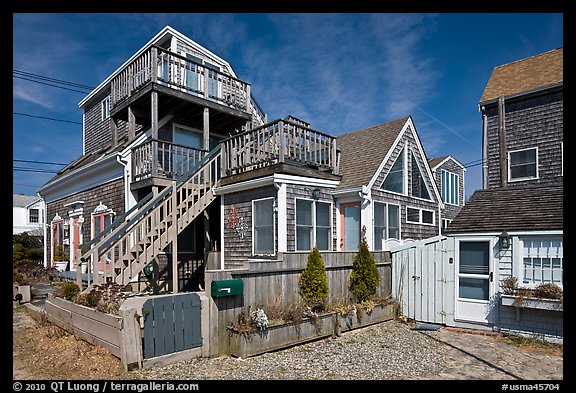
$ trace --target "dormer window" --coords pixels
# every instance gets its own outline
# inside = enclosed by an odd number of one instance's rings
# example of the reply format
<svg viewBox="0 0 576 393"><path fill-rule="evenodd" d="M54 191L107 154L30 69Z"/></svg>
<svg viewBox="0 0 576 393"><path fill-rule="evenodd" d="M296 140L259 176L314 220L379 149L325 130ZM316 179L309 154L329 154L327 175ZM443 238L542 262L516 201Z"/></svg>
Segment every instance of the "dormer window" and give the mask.
<svg viewBox="0 0 576 393"><path fill-rule="evenodd" d="M509 152L508 160L509 166L509 181L529 180L538 178L538 164L537 160L538 156L538 152L537 147L533 148L518 150Z"/></svg>

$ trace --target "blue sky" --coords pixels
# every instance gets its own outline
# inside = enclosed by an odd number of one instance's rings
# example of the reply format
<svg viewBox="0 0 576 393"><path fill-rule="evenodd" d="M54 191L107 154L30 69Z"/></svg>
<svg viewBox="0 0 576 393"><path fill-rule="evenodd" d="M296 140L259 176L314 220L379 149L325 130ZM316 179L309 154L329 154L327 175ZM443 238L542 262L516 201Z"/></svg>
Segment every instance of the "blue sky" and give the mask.
<svg viewBox="0 0 576 393"><path fill-rule="evenodd" d="M63 81L95 87L165 26L169 25L228 61L240 79L251 83L253 95L271 120L290 114L308 121L313 128L336 135L411 115L428 158L451 154L468 167L465 177L467 198L481 186L481 116L478 110L478 101L494 67L551 50L563 46L563 15L551 13L456 13L424 14L410 13L324 14L318 13L282 14L213 13L207 14L101 14L83 13L77 14L15 13L13 18L13 193L36 195L37 190L55 174L46 171L61 169L62 165L49 165L44 163L69 163L82 154L82 112L77 104L87 94L69 90L87 91L72 85L63 85Z"/></svg>

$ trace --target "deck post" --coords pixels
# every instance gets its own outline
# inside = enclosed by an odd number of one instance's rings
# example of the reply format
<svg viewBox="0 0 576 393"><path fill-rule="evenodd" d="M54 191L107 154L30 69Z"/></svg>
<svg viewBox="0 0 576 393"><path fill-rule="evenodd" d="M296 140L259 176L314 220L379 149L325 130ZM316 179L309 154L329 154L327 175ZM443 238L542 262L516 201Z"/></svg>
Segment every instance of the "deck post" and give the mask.
<svg viewBox="0 0 576 393"><path fill-rule="evenodd" d="M285 140L284 127L284 123L281 119L278 123L278 129L279 141L278 139L279 147L279 162L282 163L286 160L284 159L285 151Z"/></svg>
<svg viewBox="0 0 576 393"><path fill-rule="evenodd" d="M207 151L209 151L209 132L210 128L209 121L209 108L205 106L203 114L203 149Z"/></svg>
<svg viewBox="0 0 576 393"><path fill-rule="evenodd" d="M172 220L171 230L172 246L172 290L173 294L177 294L179 292L178 261L178 243L177 239L178 233L178 220L177 189L177 184L175 180L172 183L172 200L171 202L172 206L171 210Z"/></svg>
<svg viewBox="0 0 576 393"><path fill-rule="evenodd" d="M131 106L128 106L128 140L131 141L135 138L135 116Z"/></svg>

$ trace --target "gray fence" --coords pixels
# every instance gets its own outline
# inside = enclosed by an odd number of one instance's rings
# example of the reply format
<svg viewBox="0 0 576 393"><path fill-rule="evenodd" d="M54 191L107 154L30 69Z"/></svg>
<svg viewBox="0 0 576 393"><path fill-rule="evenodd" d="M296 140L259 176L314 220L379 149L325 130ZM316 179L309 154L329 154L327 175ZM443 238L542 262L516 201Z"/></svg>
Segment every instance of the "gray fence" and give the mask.
<svg viewBox="0 0 576 393"><path fill-rule="evenodd" d="M399 304L400 312L403 316L419 321L442 324L454 325L454 298L455 294L454 281L454 238L448 238L444 236L437 236L432 238L411 242L406 242L400 245L389 245L392 254L393 268L392 279L393 295Z"/></svg>

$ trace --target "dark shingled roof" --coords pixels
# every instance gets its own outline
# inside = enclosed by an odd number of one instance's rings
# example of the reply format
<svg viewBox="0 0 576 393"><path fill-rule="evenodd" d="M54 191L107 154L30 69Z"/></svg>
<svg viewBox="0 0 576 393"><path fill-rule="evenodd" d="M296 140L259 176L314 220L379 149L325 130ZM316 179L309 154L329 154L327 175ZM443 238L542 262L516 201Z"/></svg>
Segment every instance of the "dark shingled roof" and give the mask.
<svg viewBox="0 0 576 393"><path fill-rule="evenodd" d="M524 230L563 230L563 182L557 182L523 187L519 186L487 190L476 190L446 229L446 233L477 232Z"/></svg>
<svg viewBox="0 0 576 393"><path fill-rule="evenodd" d="M495 67L490 77L480 100L480 103L494 100L504 95L504 97L529 91L561 83L563 82L563 47L534 56L503 65Z"/></svg>
<svg viewBox="0 0 576 393"><path fill-rule="evenodd" d="M337 145L340 152L340 173L342 179L337 189L346 189L355 188L368 184L378 168L380 164L390 149L409 117L409 115L398 119L341 135L337 137Z"/></svg>
<svg viewBox="0 0 576 393"><path fill-rule="evenodd" d="M431 169L438 165L441 162L448 157L446 154L445 156L437 157L428 159L428 162Z"/></svg>

